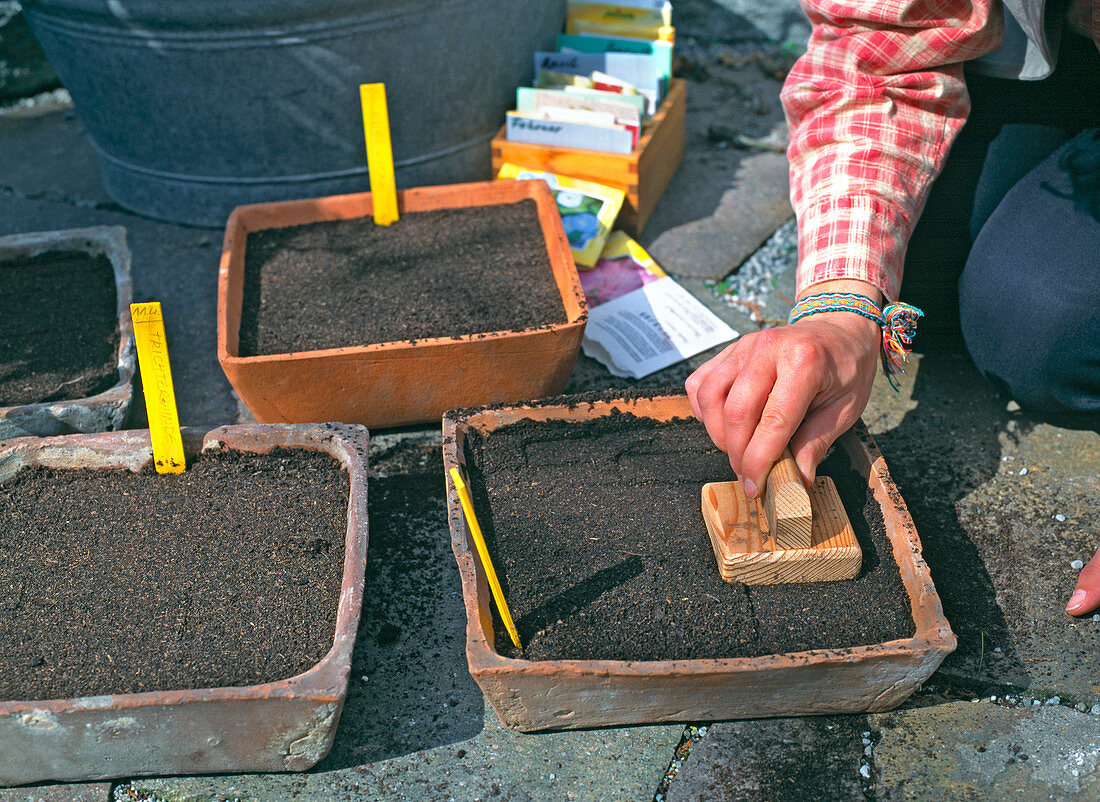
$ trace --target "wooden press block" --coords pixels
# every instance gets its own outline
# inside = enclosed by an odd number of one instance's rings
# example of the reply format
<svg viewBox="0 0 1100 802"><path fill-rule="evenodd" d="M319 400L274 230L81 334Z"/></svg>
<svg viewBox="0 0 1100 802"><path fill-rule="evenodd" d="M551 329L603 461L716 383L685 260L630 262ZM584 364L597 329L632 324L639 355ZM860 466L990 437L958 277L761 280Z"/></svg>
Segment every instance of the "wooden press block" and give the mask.
<svg viewBox="0 0 1100 802"><path fill-rule="evenodd" d="M776 549L767 524L767 518L760 501L748 499L739 482L710 483L704 486L702 492L702 510L722 578L726 581L748 584L771 584L841 580L855 577L861 569L862 553L833 482L829 477L816 478L810 493L812 512L812 541L809 548Z"/></svg>

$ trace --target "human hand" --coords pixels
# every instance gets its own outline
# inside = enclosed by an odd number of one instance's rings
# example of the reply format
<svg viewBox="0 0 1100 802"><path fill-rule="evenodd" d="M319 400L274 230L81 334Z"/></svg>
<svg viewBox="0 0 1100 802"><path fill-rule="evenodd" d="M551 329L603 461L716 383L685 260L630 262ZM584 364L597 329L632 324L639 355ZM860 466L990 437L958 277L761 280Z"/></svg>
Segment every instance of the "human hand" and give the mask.
<svg viewBox="0 0 1100 802"><path fill-rule="evenodd" d="M808 486L831 443L857 420L867 403L880 358L881 331L877 323L847 311L812 314L790 325L745 335L695 371L684 383L694 414L704 424L711 439L726 453L749 498L758 495L772 466L788 442L803 480Z"/></svg>
<svg viewBox="0 0 1100 802"><path fill-rule="evenodd" d="M1066 611L1071 615L1084 615L1100 607L1100 550L1099 548L1092 558L1083 568L1080 572L1076 588L1067 604Z"/></svg>

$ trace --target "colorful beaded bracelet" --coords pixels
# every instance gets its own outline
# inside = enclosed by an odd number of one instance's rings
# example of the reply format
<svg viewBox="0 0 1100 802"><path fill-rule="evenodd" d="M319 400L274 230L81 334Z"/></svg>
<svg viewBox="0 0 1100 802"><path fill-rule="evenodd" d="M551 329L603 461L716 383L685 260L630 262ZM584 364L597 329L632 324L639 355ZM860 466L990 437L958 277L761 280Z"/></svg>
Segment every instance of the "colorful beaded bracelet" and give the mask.
<svg viewBox="0 0 1100 802"><path fill-rule="evenodd" d="M884 371L893 387L897 388L895 377L904 374L903 366L908 362L908 353L916 332L917 320L925 314L919 309L904 303L890 303L880 311L877 304L868 297L854 293L818 293L798 301L791 310L788 323L793 323L814 313L843 311L858 314L877 323L882 328L882 358Z"/></svg>

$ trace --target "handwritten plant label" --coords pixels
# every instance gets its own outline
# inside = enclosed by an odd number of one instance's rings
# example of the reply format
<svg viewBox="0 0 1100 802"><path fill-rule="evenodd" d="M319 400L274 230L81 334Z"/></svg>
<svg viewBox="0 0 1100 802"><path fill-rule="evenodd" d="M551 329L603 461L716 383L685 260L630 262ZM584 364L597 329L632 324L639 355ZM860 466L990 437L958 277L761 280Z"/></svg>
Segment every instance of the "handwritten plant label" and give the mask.
<svg viewBox="0 0 1100 802"><path fill-rule="evenodd" d="M186 466L170 367L161 307L159 302L130 304L143 392L145 399L155 467L158 473L182 473Z"/></svg>

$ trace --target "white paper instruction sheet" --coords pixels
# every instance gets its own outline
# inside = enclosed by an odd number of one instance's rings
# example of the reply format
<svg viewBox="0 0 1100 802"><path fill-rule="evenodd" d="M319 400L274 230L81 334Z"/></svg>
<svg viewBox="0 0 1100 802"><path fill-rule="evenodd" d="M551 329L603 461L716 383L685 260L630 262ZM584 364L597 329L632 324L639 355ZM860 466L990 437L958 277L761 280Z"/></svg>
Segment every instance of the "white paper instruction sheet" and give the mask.
<svg viewBox="0 0 1100 802"><path fill-rule="evenodd" d="M583 342L584 354L601 361L614 376L641 378L714 346L735 339L739 334L719 318L670 277L665 276L591 308Z"/></svg>

